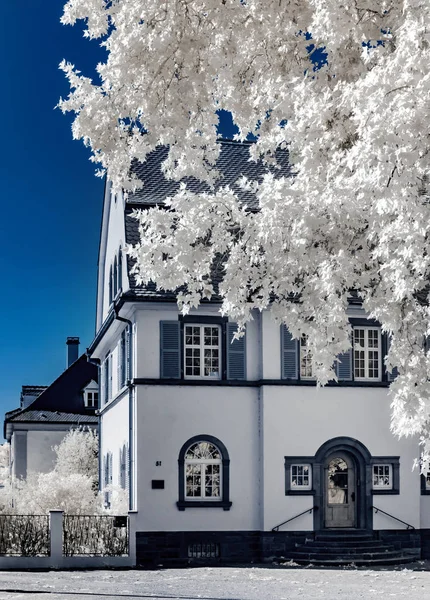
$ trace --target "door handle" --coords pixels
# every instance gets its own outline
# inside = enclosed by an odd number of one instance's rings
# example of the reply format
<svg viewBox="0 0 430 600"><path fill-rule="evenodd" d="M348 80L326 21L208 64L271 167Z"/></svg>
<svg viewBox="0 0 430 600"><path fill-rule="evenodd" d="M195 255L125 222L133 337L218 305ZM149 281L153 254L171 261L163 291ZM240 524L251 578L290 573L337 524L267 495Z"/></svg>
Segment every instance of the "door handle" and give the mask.
<svg viewBox="0 0 430 600"><path fill-rule="evenodd" d="M351 499L354 503L355 499L355 492L352 492L351 495Z"/></svg>

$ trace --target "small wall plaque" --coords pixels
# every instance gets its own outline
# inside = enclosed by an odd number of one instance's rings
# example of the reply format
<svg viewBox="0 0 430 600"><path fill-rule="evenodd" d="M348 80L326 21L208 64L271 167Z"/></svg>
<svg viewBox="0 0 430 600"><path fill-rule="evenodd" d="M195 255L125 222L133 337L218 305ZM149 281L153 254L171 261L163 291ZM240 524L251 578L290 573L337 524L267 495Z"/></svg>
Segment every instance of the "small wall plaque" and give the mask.
<svg viewBox="0 0 430 600"><path fill-rule="evenodd" d="M152 489L164 489L165 487L165 481L163 480L152 480Z"/></svg>

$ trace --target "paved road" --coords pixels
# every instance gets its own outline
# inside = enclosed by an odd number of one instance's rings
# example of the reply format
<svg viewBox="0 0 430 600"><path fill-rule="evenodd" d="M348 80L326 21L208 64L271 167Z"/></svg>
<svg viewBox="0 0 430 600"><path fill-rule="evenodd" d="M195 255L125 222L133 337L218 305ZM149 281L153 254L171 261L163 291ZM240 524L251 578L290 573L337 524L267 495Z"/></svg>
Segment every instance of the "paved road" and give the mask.
<svg viewBox="0 0 430 600"><path fill-rule="evenodd" d="M30 600L123 600L127 599L178 600L361 600L383 599L430 600L430 570L420 570L429 566L422 563L411 567L390 570L344 569L334 570L254 567L232 568L203 568L150 571L106 571L38 572L0 572L0 599L17 600L23 598Z"/></svg>

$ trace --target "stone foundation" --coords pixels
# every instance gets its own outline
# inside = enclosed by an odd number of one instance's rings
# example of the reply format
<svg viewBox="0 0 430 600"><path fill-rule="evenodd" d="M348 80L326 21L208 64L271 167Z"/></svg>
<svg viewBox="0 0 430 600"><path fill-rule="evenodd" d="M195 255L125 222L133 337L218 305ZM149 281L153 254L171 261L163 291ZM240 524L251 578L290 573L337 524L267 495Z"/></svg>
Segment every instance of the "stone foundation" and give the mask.
<svg viewBox="0 0 430 600"><path fill-rule="evenodd" d="M210 565L259 563L288 558L297 545L305 544L306 539L313 540L316 532L310 531L278 532L237 531L200 532L136 532L136 543L137 566L151 568L162 566ZM396 549L402 550L418 558L430 558L430 529L428 530L386 530L374 532L374 539L393 544Z"/></svg>

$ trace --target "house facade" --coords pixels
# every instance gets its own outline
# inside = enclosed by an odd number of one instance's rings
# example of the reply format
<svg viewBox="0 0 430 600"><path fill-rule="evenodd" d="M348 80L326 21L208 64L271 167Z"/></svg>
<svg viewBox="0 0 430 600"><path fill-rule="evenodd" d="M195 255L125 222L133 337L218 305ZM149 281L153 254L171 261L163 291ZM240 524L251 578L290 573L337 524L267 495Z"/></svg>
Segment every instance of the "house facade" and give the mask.
<svg viewBox="0 0 430 600"><path fill-rule="evenodd" d="M138 564L166 564L175 562L224 560L233 561L263 560L273 556L290 556L297 544L328 532L354 532L391 542L416 554L427 552L430 527L430 483L411 467L419 452L418 439L397 439L390 433L390 399L387 388L395 373L387 373L384 363L388 342L378 323L368 320L358 299L352 299L348 310L353 340L351 351L339 357L338 382L317 389L305 339L293 340L287 329L274 321L269 311L255 312L243 338L233 341L236 324L219 314L220 302L216 296L186 316L179 314L173 294L157 290L152 284L137 287L124 247L138 240L137 222L132 216L133 209L154 206L173 193L178 184L164 179L160 166L166 149L160 148L135 170L146 186L125 199L121 194L114 196L106 185L99 262L96 336L88 355L101 366L100 408L101 486L113 483L129 489L130 509L136 513ZM223 174L222 183L233 187L241 175L256 179L264 173L265 166L248 162L249 143L223 142L218 167ZM280 176L289 173L286 156L279 154ZM244 200L251 208L255 200L247 191ZM201 184L188 179L187 186L197 190Z"/></svg>
<svg viewBox="0 0 430 600"><path fill-rule="evenodd" d="M10 445L10 473L13 478L24 478L33 473L47 473L55 467L56 454L53 448L60 443L72 428L83 427L98 430L98 419L96 412L98 405L98 367L87 361L86 355L79 356L79 338L69 337L67 341L67 369L49 386L23 386L19 408L6 413L4 423L4 437Z"/></svg>

